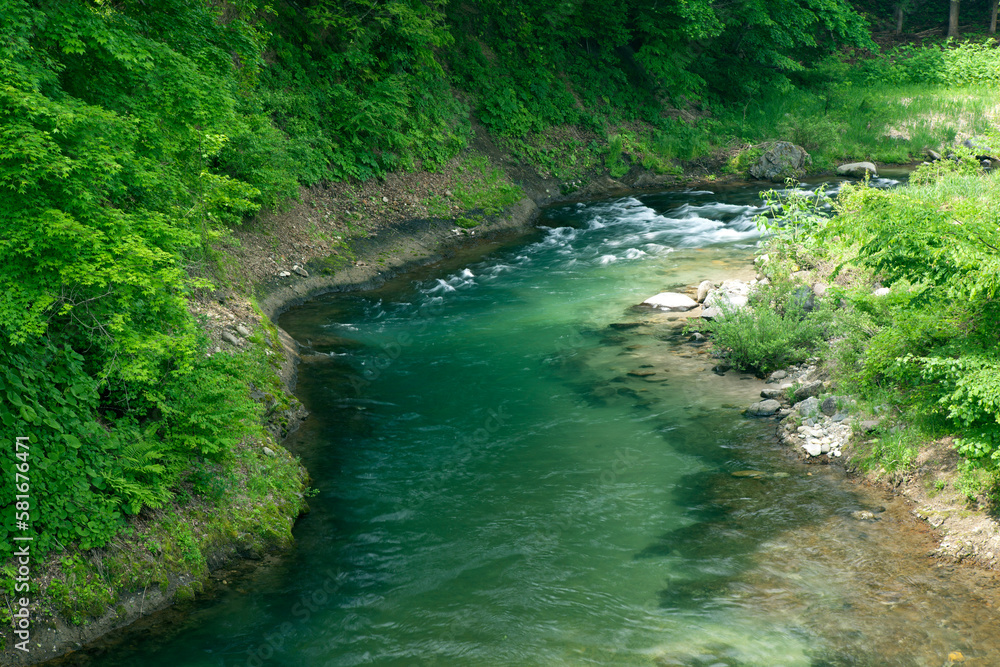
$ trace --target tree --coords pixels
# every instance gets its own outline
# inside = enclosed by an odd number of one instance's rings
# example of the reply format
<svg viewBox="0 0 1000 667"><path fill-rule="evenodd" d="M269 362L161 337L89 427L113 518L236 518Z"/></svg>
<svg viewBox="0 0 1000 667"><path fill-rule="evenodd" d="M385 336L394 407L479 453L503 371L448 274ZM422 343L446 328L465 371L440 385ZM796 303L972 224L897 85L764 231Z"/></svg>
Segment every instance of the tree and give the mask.
<svg viewBox="0 0 1000 667"><path fill-rule="evenodd" d="M949 24L947 36L950 37L958 37L958 26L959 14L960 0L950 0Z"/></svg>

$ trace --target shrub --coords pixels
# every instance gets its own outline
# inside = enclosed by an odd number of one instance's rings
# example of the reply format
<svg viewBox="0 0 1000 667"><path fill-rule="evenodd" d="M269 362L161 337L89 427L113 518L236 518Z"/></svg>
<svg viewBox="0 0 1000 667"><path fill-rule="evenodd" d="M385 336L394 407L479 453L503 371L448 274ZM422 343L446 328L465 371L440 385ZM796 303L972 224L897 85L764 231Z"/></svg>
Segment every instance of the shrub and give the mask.
<svg viewBox="0 0 1000 667"><path fill-rule="evenodd" d="M735 309L722 306L723 316L710 322L706 329L712 334L717 351L733 367L762 375L779 368L805 360L813 351L816 345L822 338L823 330L815 318L804 314L801 310L789 309L782 314L767 305L758 304L746 308Z"/></svg>

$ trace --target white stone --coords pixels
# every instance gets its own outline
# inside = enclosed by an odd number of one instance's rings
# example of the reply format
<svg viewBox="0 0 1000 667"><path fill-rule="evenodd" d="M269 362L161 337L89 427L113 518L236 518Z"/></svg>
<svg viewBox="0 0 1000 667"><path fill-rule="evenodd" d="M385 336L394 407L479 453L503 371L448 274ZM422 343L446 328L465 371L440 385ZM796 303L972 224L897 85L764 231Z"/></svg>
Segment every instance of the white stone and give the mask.
<svg viewBox="0 0 1000 667"><path fill-rule="evenodd" d="M818 444L813 443L809 444L803 445L803 448L809 456L818 456L822 454L822 447Z"/></svg>
<svg viewBox="0 0 1000 667"><path fill-rule="evenodd" d="M874 296L881 297L890 294L891 289L887 287L883 287L878 289L873 292Z"/></svg>
<svg viewBox="0 0 1000 667"><path fill-rule="evenodd" d="M714 290L715 286L713 282L706 280L698 284L696 300L700 303L704 302L708 296L710 292Z"/></svg>
<svg viewBox="0 0 1000 667"><path fill-rule="evenodd" d="M689 297L683 294L672 292L664 292L651 297L643 302L643 305L650 306L662 310L677 312L681 312L690 310L696 307L698 303Z"/></svg>
<svg viewBox="0 0 1000 667"><path fill-rule="evenodd" d="M278 273L279 278L280 277L288 277L292 274L288 271L284 271L284 270Z"/></svg>
<svg viewBox="0 0 1000 667"><path fill-rule="evenodd" d="M266 456L273 457L277 454L273 451L273 450L266 446L263 448L263 452Z"/></svg>

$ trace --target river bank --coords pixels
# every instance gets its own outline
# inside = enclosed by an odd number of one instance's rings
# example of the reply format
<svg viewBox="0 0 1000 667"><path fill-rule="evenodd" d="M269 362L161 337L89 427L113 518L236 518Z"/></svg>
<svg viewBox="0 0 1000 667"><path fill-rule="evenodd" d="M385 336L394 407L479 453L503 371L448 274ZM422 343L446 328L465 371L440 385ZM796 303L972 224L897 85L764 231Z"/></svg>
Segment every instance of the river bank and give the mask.
<svg viewBox="0 0 1000 667"><path fill-rule="evenodd" d="M336 196L326 202L316 199L304 202L298 225L285 225L275 228L272 238L278 240L278 246L247 231L241 238L244 253L248 247L259 249L252 260L247 254L240 257L240 266L259 271L260 278L252 296L232 288L210 294L196 304L209 323L210 334L216 343L216 353L228 348L245 348L253 343L242 332L270 326L278 313L317 294L334 290L364 289L376 286L391 276L420 265L434 262L463 246L504 241L514 235L530 231L538 211L538 203L547 204L559 200L543 180L524 188L538 195L538 202L526 197L500 215L485 219L474 228L457 227L449 220L418 220L398 218L390 222L373 216L369 228L347 243L336 245L337 254L323 256L324 248L308 236L309 225L314 223L336 204ZM599 179L598 184L585 191L595 196L624 190L621 182ZM66 631L62 641L73 646L90 640L78 631ZM287 415L274 433L280 437L294 429L296 417ZM280 374L288 389L294 384L293 366L285 362ZM275 328L274 340L285 341L283 346L290 355L293 345L285 334ZM211 559L209 571L221 566L224 559ZM106 631L107 626L92 625L96 637ZM150 609L140 600L137 613L141 616ZM566 201L581 196L575 193L561 198ZM380 201L374 194L364 194L368 200ZM169 604L169 594L156 604ZM203 573L198 584L208 583ZM54 638L52 647L60 645Z"/></svg>

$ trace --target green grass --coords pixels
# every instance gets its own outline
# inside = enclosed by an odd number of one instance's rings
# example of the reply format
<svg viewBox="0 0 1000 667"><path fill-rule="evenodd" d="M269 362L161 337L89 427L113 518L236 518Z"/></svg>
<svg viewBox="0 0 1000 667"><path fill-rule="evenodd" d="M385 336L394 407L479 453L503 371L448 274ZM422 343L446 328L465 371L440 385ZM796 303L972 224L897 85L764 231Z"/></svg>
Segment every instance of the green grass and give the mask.
<svg viewBox="0 0 1000 667"><path fill-rule="evenodd" d="M984 84L955 87L943 85L909 85L905 86L844 84L821 91L797 90L753 100L744 107L721 112L714 143L722 143L733 138L744 143L754 144L773 139L787 140L802 146L812 153L814 170L828 170L838 162L863 159L883 163L906 163L920 156L927 147L938 149L960 138L985 134L1000 122L1000 104L993 88Z"/></svg>

